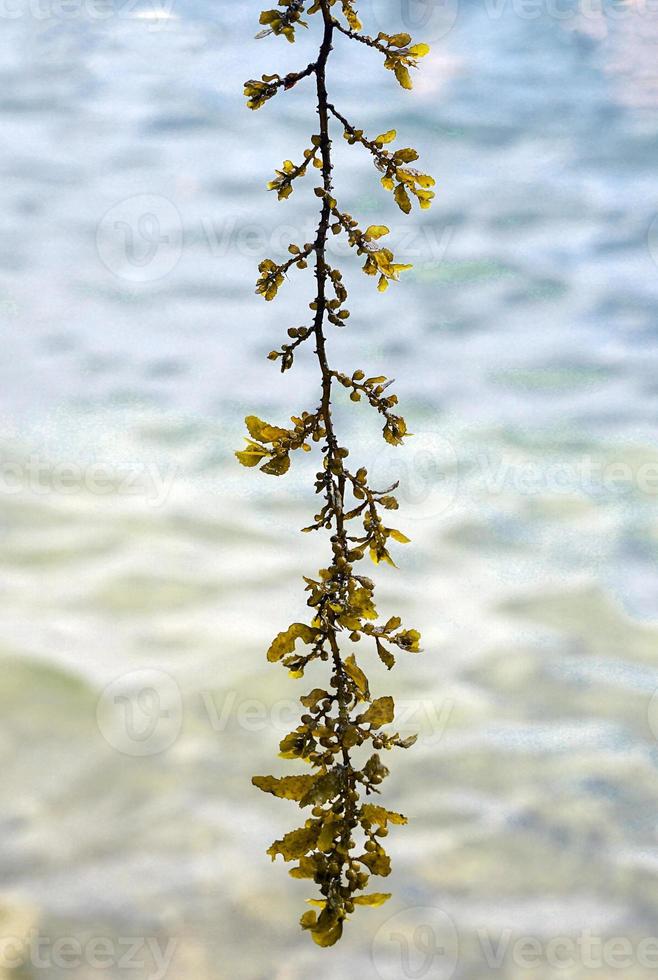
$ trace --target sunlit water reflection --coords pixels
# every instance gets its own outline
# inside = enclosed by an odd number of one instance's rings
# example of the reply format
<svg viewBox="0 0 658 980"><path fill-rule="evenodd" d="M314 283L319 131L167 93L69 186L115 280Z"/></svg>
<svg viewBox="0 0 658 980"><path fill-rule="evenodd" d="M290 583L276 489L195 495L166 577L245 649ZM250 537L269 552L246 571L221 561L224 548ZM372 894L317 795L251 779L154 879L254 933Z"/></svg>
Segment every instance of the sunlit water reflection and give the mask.
<svg viewBox="0 0 658 980"><path fill-rule="evenodd" d="M271 308L252 294L255 264L313 228L315 199L302 189L280 206L261 190L272 168L303 149L312 113L302 88L254 116L243 109L243 78L304 63L313 48L253 43L255 7L178 1L165 18L125 4L111 16L34 17L34 5L4 21L0 40L2 160L0 257L2 521L2 872L6 935L24 934L35 923L46 937L151 937L135 979L158 976L157 953L176 940L169 978L403 977L399 948L380 929L390 916L415 907L444 910L461 936L453 975L461 980L561 976L545 955L551 940L591 933L633 942L632 980L655 975L636 954L640 940L655 933L658 682L657 359L658 261L655 15L640 5L565 8L572 16L522 14L520 4L465 4L435 12L425 26L435 44L414 97L397 90L376 61L339 45L330 79L337 105L376 133L395 125L440 180L435 209L401 221L359 151L340 145L339 192L347 208L366 220L386 220L415 270L383 299L354 271L350 328L330 337L335 364L393 373L416 440L395 455L382 448L368 411L339 411L341 431L377 475L402 479L401 524L415 541L400 557L401 571L380 574L381 604L423 628L426 652L390 676L372 668L375 687L393 691L420 743L394 763L388 799L411 816L410 827L392 840L394 898L385 910L365 912L330 958L309 946L294 924L306 891L262 853L294 815L251 790L250 773L269 770L276 742L294 716L295 686L262 661L270 635L304 610L299 576L322 562L322 544L295 533L313 510L311 461L276 483L237 468L232 457L249 410L277 419L313 405L318 383L312 360L301 358L292 387L263 359L308 303L308 280L296 278ZM121 699L98 716L98 696L118 675L149 669L155 692L174 701L144 701L132 722L147 754L136 756ZM514 940L538 939L542 954L534 972L517 962ZM95 977L88 961L75 969L50 962L48 977ZM569 977L611 975L580 955ZM44 975L29 955L21 977ZM126 976L115 957L105 976ZM394 928L412 934L413 914Z"/></svg>

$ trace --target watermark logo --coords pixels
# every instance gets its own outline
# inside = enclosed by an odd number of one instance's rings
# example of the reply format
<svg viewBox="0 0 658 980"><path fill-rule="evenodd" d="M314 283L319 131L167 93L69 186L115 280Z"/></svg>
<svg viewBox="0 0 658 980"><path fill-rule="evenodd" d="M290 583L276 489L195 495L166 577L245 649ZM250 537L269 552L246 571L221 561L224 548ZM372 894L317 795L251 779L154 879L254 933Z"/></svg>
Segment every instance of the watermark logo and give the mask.
<svg viewBox="0 0 658 980"><path fill-rule="evenodd" d="M97 227L96 242L98 255L105 267L118 278L129 282L142 284L161 280L175 269L181 257L183 249L183 222L179 211L171 201L161 195L141 194L126 199L116 204L105 213Z"/></svg>
<svg viewBox="0 0 658 980"><path fill-rule="evenodd" d="M647 240L649 252L653 262L658 268L658 214L654 216L649 227L647 235Z"/></svg>
<svg viewBox="0 0 658 980"><path fill-rule="evenodd" d="M454 504L459 488L459 458L453 444L445 437L435 431L421 431L413 435L403 447L384 446L379 453L369 471L370 484L377 490L383 490L399 482L399 488L394 491L407 522L429 520L445 514Z"/></svg>
<svg viewBox="0 0 658 980"><path fill-rule="evenodd" d="M450 980L454 977L459 959L459 936L454 922L445 911L434 907L413 907L395 914L382 924L375 935L372 946L372 959L377 975L383 980Z"/></svg>
<svg viewBox="0 0 658 980"><path fill-rule="evenodd" d="M649 703L648 710L648 721L650 729L655 739L658 741L658 690L656 690L653 695Z"/></svg>
<svg viewBox="0 0 658 980"><path fill-rule="evenodd" d="M114 680L104 689L98 702L96 714L99 730L109 745L126 756L143 757L161 754L173 745L181 732L183 716L183 703L180 689L172 677L164 671L148 668L130 672Z"/></svg>
<svg viewBox="0 0 658 980"><path fill-rule="evenodd" d="M142 0L77 0L0 0L0 20L16 20L29 18L40 23L47 22L65 22L82 21L86 23L105 22L112 19L143 20L150 25L160 26L164 22L174 19L173 8L176 0L153 0L149 3Z"/></svg>
<svg viewBox="0 0 658 980"><path fill-rule="evenodd" d="M110 683L101 694L97 707L98 726L107 743L123 754L140 757L159 754L170 748L180 736L183 726L183 712L189 710L218 737L239 730L253 734L269 731L279 738L299 725L300 704L298 699L280 699L270 703L254 698L247 698L234 689L220 694L207 690L197 692L183 704L179 687L168 674L155 669L142 669L132 671ZM424 747L435 747L445 737L454 713L455 703L452 699L395 699L395 718L389 729L404 738L415 735Z"/></svg>
<svg viewBox="0 0 658 980"><path fill-rule="evenodd" d="M300 704L298 700L282 699L268 705L261 700L252 698L244 699L235 691L230 691L220 699L211 692L205 690L201 695L202 710L214 733L222 734L234 727L254 734L271 728L281 735L299 725ZM401 699L395 698L395 717L390 729L405 737L416 735L421 743L427 746L435 746L443 739L450 724L456 704L450 698L438 702L431 699Z"/></svg>
<svg viewBox="0 0 658 980"><path fill-rule="evenodd" d="M459 0L397 0L390 4L384 4L379 0L368 0L360 8L363 16L361 18L368 29L368 33L382 32L392 34L400 30L410 34L414 42L435 43L450 33L457 21L459 14Z"/></svg>

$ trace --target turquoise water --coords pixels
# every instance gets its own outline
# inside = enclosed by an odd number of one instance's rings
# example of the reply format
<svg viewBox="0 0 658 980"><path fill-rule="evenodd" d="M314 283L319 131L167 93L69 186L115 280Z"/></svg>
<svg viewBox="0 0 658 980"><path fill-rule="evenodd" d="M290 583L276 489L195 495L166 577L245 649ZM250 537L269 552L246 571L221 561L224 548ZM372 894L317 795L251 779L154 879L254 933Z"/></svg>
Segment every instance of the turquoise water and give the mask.
<svg viewBox="0 0 658 980"><path fill-rule="evenodd" d="M393 898L382 910L363 910L337 950L317 951L295 926L308 891L263 854L272 839L291 827L295 811L252 790L250 774L269 771L301 690L263 660L268 642L304 609L300 576L323 563L322 543L296 533L313 512L312 460L276 483L234 465L248 411L277 422L315 403L318 373L311 359L300 358L292 386L263 357L300 318L311 289L301 274L267 307L252 294L257 262L310 235L316 199L301 186L285 205L263 192L274 166L302 151L314 117L309 91L301 87L255 115L243 109L242 79L307 63L313 46L254 41L258 6L176 1L163 19L148 5L72 6L66 17L34 4L10 8L0 35L2 156L0 322L5 355L0 366L1 679L3 792L0 911L2 935L28 940L8 977L294 980L360 975L366 978L649 978L656 968L641 943L657 935L658 669L657 493L658 141L657 15L641 4L361 4L365 26L419 24L416 33L434 44L411 97L366 53L338 44L329 81L337 107L376 134L394 126L439 181L434 210L406 219L395 210L359 149L338 145L338 193L346 208L367 221L390 224L397 253L416 268L383 298L343 255L352 286L350 327L330 336L336 366L393 374L415 441L389 453L365 407L338 411L341 432L376 475L401 479L401 525L413 539L393 569L378 574L382 605L423 629L425 652L387 676L373 668L373 687L396 695L404 731L420 731L418 746L392 760L387 800L411 819L391 841ZM630 944L631 954L577 953L565 967L550 944L584 935ZM99 936L113 944L102 971L89 950ZM63 937L81 944L66 963L52 948ZM517 943L528 940L540 951L528 960ZM128 958L130 938L142 940L141 952ZM46 941L37 957L30 929Z"/></svg>

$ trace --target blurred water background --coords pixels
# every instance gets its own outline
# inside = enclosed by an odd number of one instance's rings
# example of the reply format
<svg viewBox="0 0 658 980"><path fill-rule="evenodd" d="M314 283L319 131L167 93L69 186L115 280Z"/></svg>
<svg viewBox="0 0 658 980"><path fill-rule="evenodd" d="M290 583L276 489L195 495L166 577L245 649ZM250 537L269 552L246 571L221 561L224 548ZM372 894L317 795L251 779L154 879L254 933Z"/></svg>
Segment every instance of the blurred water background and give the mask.
<svg viewBox="0 0 658 980"><path fill-rule="evenodd" d="M295 810L252 789L249 776L272 771L277 741L289 728L301 690L263 658L271 636L304 611L301 577L324 562L322 542L296 533L314 511L311 462L298 462L283 481L240 469L233 458L250 411L276 422L316 403L317 369L309 351L284 380L264 356L304 314L311 281L299 272L271 306L252 295L257 262L309 237L317 210L310 177L284 205L263 190L275 166L300 155L315 125L311 86L301 86L254 115L243 108L242 80L307 64L315 42L254 41L260 5L188 0L160 4L5 0L1 20L0 326L1 712L0 929L16 946L3 945L4 978L202 980L404 979L649 978L657 968L640 943L657 934L658 645L658 349L658 14L649 3L364 0L359 7L366 29L406 29L433 45L412 95L401 90L374 54L339 39L329 74L333 101L372 135L394 127L439 181L433 211L404 219L381 189L368 156L337 139L337 192L344 206L367 223L388 222L398 256L416 267L383 298L336 242L352 289L350 325L330 337L335 366L393 375L415 440L398 452L384 449L367 407L339 408L339 425L355 456L402 483L400 525L414 542L398 552L400 570L377 573L381 607L423 630L425 654L406 658L391 676L373 667L374 687L397 696L404 731L421 731L417 747L392 759L386 801L411 819L392 839L391 903L356 917L338 949L318 951L295 924L309 889L269 862L263 850L294 823ZM550 944L584 935L630 944L631 960L578 953L566 967ZM87 945L100 937L111 943L102 970ZM539 944L532 965L519 954L519 939ZM139 955L116 944L141 936Z"/></svg>

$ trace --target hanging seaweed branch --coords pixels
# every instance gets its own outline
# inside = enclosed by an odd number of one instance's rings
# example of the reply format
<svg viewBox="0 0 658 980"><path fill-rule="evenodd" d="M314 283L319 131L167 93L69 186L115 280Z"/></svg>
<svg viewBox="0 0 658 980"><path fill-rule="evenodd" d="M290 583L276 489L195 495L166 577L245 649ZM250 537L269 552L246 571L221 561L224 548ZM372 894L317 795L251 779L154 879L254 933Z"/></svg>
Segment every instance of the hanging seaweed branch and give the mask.
<svg viewBox="0 0 658 980"><path fill-rule="evenodd" d="M319 170L320 182L314 189L321 207L314 241L289 244L289 257L279 262L269 258L260 263L257 292L271 302L293 268L302 270L313 264L316 287L310 324L288 329L288 341L267 355L285 372L292 367L300 346L313 341L321 388L318 406L291 418L291 427L280 427L249 415L247 447L236 454L242 464L279 477L288 472L294 452L318 449L322 459L315 481L319 509L305 532L329 531L330 557L315 577L305 577L309 622L292 624L275 638L266 654L269 661L280 663L297 679L315 660L326 664L327 683L300 698L303 710L299 725L280 742L281 757L305 764L308 770L299 775L253 777L255 787L296 803L307 813L304 824L273 843L267 854L295 863L291 876L314 881L321 892L300 922L319 946L332 946L342 935L344 921L359 906L380 906L391 895L367 889L371 876L387 877L392 867L384 846L390 825L406 824L406 817L372 801L388 773L379 753L396 747L409 748L415 740L391 731L395 710L392 696L373 697L364 666L373 654L390 670L395 665L395 652L418 653L420 634L404 627L398 615L381 622L374 601L375 583L356 568L363 559L394 564L389 543L408 543L405 534L390 525L389 513L397 510L396 487L372 488L365 466L353 467L335 429L331 403L337 391L345 390L353 402L366 401L383 421L383 437L389 444L400 445L409 434L388 377L338 371L329 364L326 327L346 324L348 295L340 270L331 267L327 255L329 236L344 235L382 292L411 266L396 262L392 250L381 242L390 232L384 224L364 227L338 204L333 185L331 119L338 123L347 142L370 152L384 188L392 193L401 211L410 213L414 198L422 209L431 206L433 178L410 167L419 157L413 148L392 149L398 133L392 129L370 139L328 100L327 66L336 36L362 44L385 56L384 63L405 90L412 87L411 72L430 49L404 34L365 36L352 0L279 0L278 9L264 11L259 19L264 29L258 36L277 35L294 42L297 29L310 26L302 17L319 15L322 34L317 59L302 70L285 75L265 75L244 85L249 107L256 110L277 94L312 76L315 83L319 126L298 164L286 159L268 187L285 201L310 167Z"/></svg>

